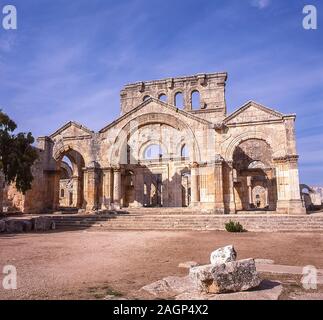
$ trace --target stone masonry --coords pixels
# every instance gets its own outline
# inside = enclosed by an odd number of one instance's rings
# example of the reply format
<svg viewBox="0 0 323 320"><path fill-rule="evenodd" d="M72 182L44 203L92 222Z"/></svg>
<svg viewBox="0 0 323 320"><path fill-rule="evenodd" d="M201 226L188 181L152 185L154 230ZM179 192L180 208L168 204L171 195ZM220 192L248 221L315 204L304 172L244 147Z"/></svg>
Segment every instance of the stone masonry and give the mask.
<svg viewBox="0 0 323 320"><path fill-rule="evenodd" d="M227 115L225 95L227 73L213 73L130 84L125 86L121 92L121 116L97 133L75 122L71 121L50 135L38 138L39 159L34 168L35 179L32 190L24 196L17 196L13 188L8 185L3 193L4 202L22 212L37 213L56 210L60 207L70 207L88 212L110 209L152 207L186 207L216 214L234 214L240 211L270 211L286 214L305 214L305 208L302 204L299 185L298 160L295 136L295 115L285 115L252 101L246 103L231 115Z"/></svg>

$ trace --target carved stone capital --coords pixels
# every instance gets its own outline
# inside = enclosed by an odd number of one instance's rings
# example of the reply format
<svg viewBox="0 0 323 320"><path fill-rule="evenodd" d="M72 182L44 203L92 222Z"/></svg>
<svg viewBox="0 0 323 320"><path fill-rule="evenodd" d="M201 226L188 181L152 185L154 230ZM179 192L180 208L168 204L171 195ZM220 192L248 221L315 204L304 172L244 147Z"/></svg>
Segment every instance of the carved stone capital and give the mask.
<svg viewBox="0 0 323 320"><path fill-rule="evenodd" d="M121 167L119 166L113 166L113 171L116 173L120 173L121 171Z"/></svg>
<svg viewBox="0 0 323 320"><path fill-rule="evenodd" d="M190 168L195 168L193 169L199 168L200 165L196 162L195 162L191 164L190 163Z"/></svg>

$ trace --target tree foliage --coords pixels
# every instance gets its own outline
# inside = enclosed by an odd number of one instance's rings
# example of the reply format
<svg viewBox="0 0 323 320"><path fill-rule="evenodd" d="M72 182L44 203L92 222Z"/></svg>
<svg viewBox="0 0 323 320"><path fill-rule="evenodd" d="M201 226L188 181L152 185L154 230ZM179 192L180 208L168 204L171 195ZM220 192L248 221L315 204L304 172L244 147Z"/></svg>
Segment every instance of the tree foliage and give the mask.
<svg viewBox="0 0 323 320"><path fill-rule="evenodd" d="M34 139L31 133L20 133L16 134L14 133L17 127L16 123L0 110L0 169L3 173L6 183L15 183L17 190L22 192L24 194L30 189L33 179L32 170L32 166L38 157L38 154L36 150L32 145L34 143Z"/></svg>

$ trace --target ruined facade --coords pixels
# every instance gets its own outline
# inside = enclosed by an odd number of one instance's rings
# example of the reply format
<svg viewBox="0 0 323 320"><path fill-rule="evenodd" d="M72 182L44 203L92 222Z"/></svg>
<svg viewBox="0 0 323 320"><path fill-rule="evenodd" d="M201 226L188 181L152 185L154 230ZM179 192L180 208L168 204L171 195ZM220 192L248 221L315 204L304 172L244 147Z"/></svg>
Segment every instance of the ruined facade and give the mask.
<svg viewBox="0 0 323 320"><path fill-rule="evenodd" d="M240 211L261 210L287 214L305 214L300 194L297 156L294 126L295 115L285 115L254 102L248 102L228 117L225 96L227 73L215 73L129 84L121 92L121 117L96 133L77 123L70 122L49 136L37 139L40 157L35 167L35 179L32 189L19 204L21 210L27 212L40 212L48 210L57 210L61 207L72 207L86 211L125 208L156 207L185 207L217 214L234 214Z"/></svg>

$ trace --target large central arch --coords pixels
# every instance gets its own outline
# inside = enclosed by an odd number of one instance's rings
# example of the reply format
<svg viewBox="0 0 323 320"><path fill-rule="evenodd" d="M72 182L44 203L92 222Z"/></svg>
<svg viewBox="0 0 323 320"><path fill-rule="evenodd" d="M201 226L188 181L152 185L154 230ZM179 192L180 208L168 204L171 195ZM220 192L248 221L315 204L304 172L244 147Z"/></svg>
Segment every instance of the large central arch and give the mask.
<svg viewBox="0 0 323 320"><path fill-rule="evenodd" d="M161 113L150 113L136 117L125 124L120 130L112 143L112 148L107 162L113 167L121 167L121 178L123 206L153 206L180 207L188 205L187 196L183 202L182 182L183 178L181 173L182 167L194 162L199 162L201 158L200 149L196 138L191 128L185 123L173 115ZM163 157L158 157L155 159L145 159L144 155L144 151L152 144L160 146L163 151ZM188 150L188 157L182 157L182 149L184 144ZM133 181L134 185L126 184L127 181ZM168 141L162 141L161 136L163 136ZM129 203L128 199L133 199L133 203ZM133 161L128 161L134 154ZM132 173L131 176L127 173L130 169Z"/></svg>
<svg viewBox="0 0 323 320"><path fill-rule="evenodd" d="M118 165L128 162L124 160L126 160L127 148L127 143L130 136L134 134L139 128L153 124L162 124L167 125L175 129L180 132L183 138L182 145L185 144L188 146L190 157L190 161L195 162L199 162L201 158L200 148L198 144L197 140L191 128L186 124L182 121L176 117L169 114L164 114L150 113L148 114L141 115L131 120L120 130L118 135L113 142L111 152L109 156L109 163L112 165Z"/></svg>

